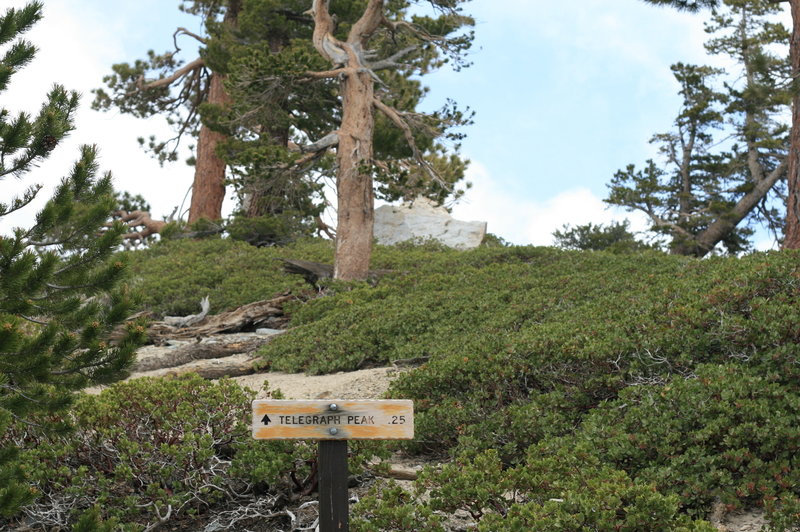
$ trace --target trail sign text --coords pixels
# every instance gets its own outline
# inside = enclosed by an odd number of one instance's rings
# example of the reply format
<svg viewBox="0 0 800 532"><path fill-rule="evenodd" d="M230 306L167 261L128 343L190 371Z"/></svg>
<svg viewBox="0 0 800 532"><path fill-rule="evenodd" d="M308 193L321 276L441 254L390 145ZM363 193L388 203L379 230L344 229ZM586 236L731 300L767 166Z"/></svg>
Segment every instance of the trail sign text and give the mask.
<svg viewBox="0 0 800 532"><path fill-rule="evenodd" d="M306 439L329 440L358 439L413 439L414 430L413 409L413 402L409 400L348 400L327 399L323 400L257 400L253 402L253 438L258 439Z"/></svg>

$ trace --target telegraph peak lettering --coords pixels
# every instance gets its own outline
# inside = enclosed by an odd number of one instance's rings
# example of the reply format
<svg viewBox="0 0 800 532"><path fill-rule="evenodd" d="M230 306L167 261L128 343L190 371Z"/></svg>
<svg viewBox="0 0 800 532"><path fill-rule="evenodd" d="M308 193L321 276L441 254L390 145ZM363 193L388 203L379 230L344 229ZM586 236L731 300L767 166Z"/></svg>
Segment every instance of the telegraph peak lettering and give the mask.
<svg viewBox="0 0 800 532"><path fill-rule="evenodd" d="M413 402L406 400L258 400L253 402L253 436L258 439L413 439Z"/></svg>

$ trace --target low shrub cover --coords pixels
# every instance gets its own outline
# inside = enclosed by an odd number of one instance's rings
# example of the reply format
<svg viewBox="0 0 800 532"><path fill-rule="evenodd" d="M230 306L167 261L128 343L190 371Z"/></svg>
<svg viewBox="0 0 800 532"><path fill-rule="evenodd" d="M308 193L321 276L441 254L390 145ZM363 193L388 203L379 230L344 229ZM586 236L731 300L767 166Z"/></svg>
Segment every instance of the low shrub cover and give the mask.
<svg viewBox="0 0 800 532"><path fill-rule="evenodd" d="M329 263L333 254L330 242L319 240L302 241L287 247L254 247L245 242L218 238L198 240L169 240L158 243L145 250L126 252L136 287L142 297L142 307L158 315L184 316L199 313L199 301L208 294L211 304L211 313L216 314L252 302L271 298L288 291L301 293L310 289L301 276L284 274L279 257L297 258Z"/></svg>
<svg viewBox="0 0 800 532"><path fill-rule="evenodd" d="M277 256L330 262L331 250L327 242L307 241L285 248L255 248L221 239L197 242L170 242L130 255L152 309L173 314L196 312L197 297L208 287L221 290L210 298L234 306L287 290L308 295L289 306L292 329L262 348L264 368L320 373L395 363L411 367L394 382L389 395L415 400L417 439L394 449L438 455L446 465L426 472L411 493L394 486L361 501L354 517L355 530L443 530L447 516L459 509L473 515L479 530L710 530L703 519L716 500L730 509L755 505L767 508L774 531L800 526L800 481L797 470L800 358L800 253L787 251L698 260L652 253L618 255L602 252L568 252L545 248L493 246L460 253L430 244L376 248L372 268L390 270L375 283L346 283L324 280L313 290L298 276L283 274ZM189 454L208 470L208 460L228 460L224 475L203 480L223 483L199 503L189 477L176 476L166 488L153 477L136 485L125 468L91 469L104 461L88 452L87 442L113 427L121 441L130 439L118 414L100 418L100 412L126 412L121 397L137 394L125 387L82 402L73 417L80 435L29 453L30 475L45 492L67 498L71 487L88 485L107 498L81 499L84 520L147 521L170 504L200 513L210 510L234 486L281 490L291 469L303 466L308 448L233 445L220 454L211 436L185 429L180 434L174 456L148 444L154 431L134 446L123 444L116 453L176 461L165 472L185 471ZM159 404L188 391L142 384ZM196 427L197 411L170 404L176 418Z"/></svg>
<svg viewBox="0 0 800 532"><path fill-rule="evenodd" d="M263 349L266 364L281 370L323 372L410 360L422 364L395 380L391 396L415 399L417 439L406 450L451 454L494 452L502 468L522 468L531 445L566 438L589 438L603 465L681 501L678 508L694 516L703 516L718 498L731 508L752 505L784 508L772 518L795 522L789 510L799 491L793 463L798 431L789 422L797 418L794 403L798 389L800 342L800 256L794 252L759 253L741 258L688 259L652 253L625 255L565 252L538 248L492 248L459 253L408 247L404 256L375 254L377 262L397 270L376 286L333 286L327 297L306 302L293 313L295 329ZM658 412L629 407L618 410L600 406L646 393L659 398L663 392L675 403L663 403ZM724 401L703 387L706 379L726 381L710 367L732 371ZM688 437L698 439L691 448L671 448L668 442ZM591 423L609 430L640 426L618 433L588 432ZM618 448L603 449L622 438L630 457ZM637 446L650 439L651 455Z"/></svg>
<svg viewBox="0 0 800 532"><path fill-rule="evenodd" d="M602 405L586 417L576 437L587 441L603 461L624 469L641 481L654 483L663 492L679 495L690 512L704 514L715 498L731 508L766 505L778 499L791 498L800 486L800 427L800 397L796 386L789 387L766 379L739 365L698 366L696 376L690 379L673 378L663 386L637 386L624 389L617 400Z"/></svg>
<svg viewBox="0 0 800 532"><path fill-rule="evenodd" d="M27 479L38 494L36 502L25 507L17 519L41 527L66 527L79 522L91 530L94 525L134 530L171 521L208 516L218 509L247 504L259 496L288 500L297 488L292 478L301 480L308 477L316 455L314 442L294 441L257 441L252 439L250 426L251 402L255 394L226 379L216 383L195 376L176 379L138 379L112 386L97 396L83 395L67 419L42 419L42 423L68 422L74 430L58 438L46 437L34 427L18 426L10 435L21 448ZM351 467L357 472L363 461L362 446L352 445Z"/></svg>

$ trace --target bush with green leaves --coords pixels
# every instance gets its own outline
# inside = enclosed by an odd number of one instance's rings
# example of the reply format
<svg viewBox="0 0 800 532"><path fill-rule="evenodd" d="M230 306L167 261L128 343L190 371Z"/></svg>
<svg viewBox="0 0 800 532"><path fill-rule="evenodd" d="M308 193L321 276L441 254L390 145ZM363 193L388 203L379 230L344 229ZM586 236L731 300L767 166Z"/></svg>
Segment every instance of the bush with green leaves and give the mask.
<svg viewBox="0 0 800 532"><path fill-rule="evenodd" d="M146 526L189 518L203 518L219 508L248 504L259 497L290 496L294 487L291 477L308 477L316 450L309 442L253 441L250 426L252 393L227 380L214 383L195 376L176 379L138 379L112 386L96 396L83 395L66 417L44 417L38 423L70 423L74 430L55 439L34 427L20 424L12 432L12 438L21 447L27 481L39 492L36 501L26 507L16 519L46 527L65 527L80 520ZM95 513L95 518L86 517L86 512Z"/></svg>
<svg viewBox="0 0 800 532"><path fill-rule="evenodd" d="M147 249L127 252L137 291L141 294L142 307L159 315L187 315L199 312L199 300L208 295L211 303L211 313L214 314L256 301L271 298L288 291L300 295L313 290L299 275L288 275L283 272L283 265L278 259L282 257L327 262L332 261L332 248L330 242L321 240L300 241L290 246L257 248L244 242L218 238L196 240L186 239L163 241Z"/></svg>
<svg viewBox="0 0 800 532"><path fill-rule="evenodd" d="M584 421L576 437L587 442L604 461L626 470L637 479L657 485L662 492L680 495L688 512L706 512L715 499L732 508L761 506L796 497L800 483L800 432L796 426L800 415L800 391L797 386L786 386L754 373L751 369L739 365L699 366L694 378L674 378L663 385L630 387L621 392L619 398L594 410ZM800 518L793 524L800 525Z"/></svg>
<svg viewBox="0 0 800 532"><path fill-rule="evenodd" d="M593 530L604 531L682 531L711 532L716 530L704 520L694 520L680 512L679 498L674 495L662 495L653 485L634 482L625 472L604 464L584 445L571 447L543 444L531 446L523 462L512 468L505 468L497 452L492 449L475 454L465 453L438 469L428 468L421 475L411 493L394 486L383 491L380 497L389 497L380 502L375 495L364 498L356 508L355 529L364 531L415 530L445 531L445 517L454 515L459 510L468 513L477 524L477 530L488 532L509 532L525 530L556 532ZM427 492L428 498L420 496Z"/></svg>
<svg viewBox="0 0 800 532"><path fill-rule="evenodd" d="M34 502L24 507L19 515L0 523L0 528L21 523L43 527L77 526L131 530L173 523L194 528L197 522L225 521L223 514L247 516L249 507L274 513L277 520L285 503L312 491L315 480L316 445L309 441L254 441L251 432L253 392L227 379L215 382L191 375L173 379L142 378L115 384L96 395L82 395L68 415L44 416L33 425L16 424L8 437L23 450L21 457L27 482L38 495ZM385 450L371 442L352 442L349 461L351 474L360 474L368 460L385 454ZM47 423L73 428L57 437L39 428ZM278 391L270 393L275 398L282 397Z"/></svg>
<svg viewBox="0 0 800 532"><path fill-rule="evenodd" d="M393 385L393 394L417 400L419 441L430 450L447 450L471 427L486 422L477 412L491 411L494 415L483 432L483 448L511 446L523 450L531 434L521 434L517 443L507 429L529 401L538 402L543 394L564 395L564 419L550 428L573 426L581 415L631 384L662 383L672 375L690 375L698 364L738 361L786 384L797 381L798 332L794 324L800 321L800 296L796 272L797 254L789 252L756 254L743 258L716 258L700 261L654 253L628 255L568 252L538 248L485 248L467 252L376 249L374 266L395 270L373 287L363 283L293 307L292 330L263 348L264 363L275 369L319 373L408 360L426 364L401 376Z"/></svg>
<svg viewBox="0 0 800 532"><path fill-rule="evenodd" d="M266 365L286 370L318 372L353 369L368 364L410 361L419 366L403 374L393 383L391 395L415 400L417 438L405 449L452 454L494 452L504 468L520 468L531 444L572 437L605 401L614 401L621 395L663 390L673 382L700 383L694 377L707 363L741 368L756 381L743 381L748 389L763 389L768 398L744 402L758 409L746 423L727 413L695 412L716 428L730 422L740 448L770 446L771 451L752 452L754 472L738 480L720 464L731 457L715 451L724 444L709 438L706 459L715 465L705 478L702 470L668 463L662 467L678 477L695 478L696 500L680 503L680 509L701 517L717 496L730 504L775 506L774 518L790 522L797 488L786 488L786 461L794 452L788 401L798 390L800 299L800 276L796 251L759 253L740 258L712 258L701 261L649 252L641 254L580 253L531 248L487 248L462 253L407 247L402 252L378 247L373 265L394 270L374 287L354 284L298 305L293 314L294 329L263 349ZM691 489L682 491L604 456L601 462L639 482L640 477L668 496L693 497ZM761 417L765 404L773 404L786 416L775 439L745 428L754 423L766 426L771 418ZM610 428L621 423L616 417L597 423ZM686 400L685 408L696 408L700 398ZM759 495L762 485L775 500ZM734 436L726 433L725 445L732 445ZM679 411L675 405L664 407L664 412Z"/></svg>
<svg viewBox="0 0 800 532"><path fill-rule="evenodd" d="M526 247L484 247L464 253L429 244L376 247L372 268L386 270L376 283L319 282L318 290L288 306L292 328L262 349L263 364L274 369L320 373L396 362L412 366L393 383L390 395L415 400L416 439L402 449L461 457L463 464L446 475L429 475L425 488L436 490L452 485L476 486L501 482L492 494L529 490L524 477L531 471L531 446L543 446L565 456L580 445L596 448L590 475L585 478L587 500L573 505L523 499L508 501L478 518L486 530L522 527L533 520L579 526L636 528L645 514L668 529L703 525L686 521L687 517L701 518L716 498L729 505L765 505L775 525L793 522L798 492L794 476L791 399L798 393L800 289L797 252L759 253L740 258L717 257L702 261L652 252L634 254L588 253ZM371 503L361 505L373 528L385 519L385 529L439 527L437 519L454 508L434 507L413 495L389 490L385 497L408 505ZM719 437L702 436L694 449L664 447L659 456L636 463L642 437L664 437L666 426L691 435L693 429L680 423L695 419L695 425L719 428ZM731 378L728 395L755 409L738 419L731 404L701 395L702 376L718 365L744 373ZM327 242L311 242L282 249L252 249L255 257L292 257L326 262L331 255ZM773 438L751 428L771 423L763 405L773 405L786 415ZM637 394L674 401L656 411L639 405L613 410ZM598 521L582 521L586 509L607 496L616 501ZM202 250L211 244L184 243L147 252L152 254ZM214 243L220 253L239 253L238 243ZM264 277L287 280L275 264ZM737 455L750 471L733 471ZM653 418L653 428L636 428L643 418ZM626 434L603 433L630 423ZM668 414L696 409L675 421ZM491 469L485 460L472 463L479 456L492 456ZM698 404L714 405L719 411L697 409ZM735 454L746 447L753 449L748 456ZM686 387L680 398L669 395ZM670 482L679 477L689 484Z"/></svg>

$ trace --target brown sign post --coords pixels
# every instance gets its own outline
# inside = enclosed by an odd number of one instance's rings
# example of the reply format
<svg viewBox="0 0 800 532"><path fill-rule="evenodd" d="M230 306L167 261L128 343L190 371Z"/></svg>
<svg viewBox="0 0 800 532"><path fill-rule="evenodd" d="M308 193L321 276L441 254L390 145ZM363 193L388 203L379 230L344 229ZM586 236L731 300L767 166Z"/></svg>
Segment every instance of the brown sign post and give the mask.
<svg viewBox="0 0 800 532"><path fill-rule="evenodd" d="M349 528L347 439L414 439L413 404L411 400L327 400L257 400L253 402L253 438L258 439L319 439L318 462L319 508L320 532L346 532Z"/></svg>

